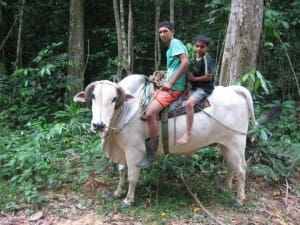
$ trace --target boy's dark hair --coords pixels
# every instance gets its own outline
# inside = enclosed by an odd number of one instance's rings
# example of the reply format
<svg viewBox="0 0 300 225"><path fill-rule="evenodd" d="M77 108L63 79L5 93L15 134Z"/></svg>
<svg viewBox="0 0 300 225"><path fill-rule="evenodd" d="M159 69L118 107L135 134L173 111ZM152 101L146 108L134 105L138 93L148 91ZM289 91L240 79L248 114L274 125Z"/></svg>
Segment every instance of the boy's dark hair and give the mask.
<svg viewBox="0 0 300 225"><path fill-rule="evenodd" d="M205 45L210 46L210 40L207 36L200 34L201 35L197 35L195 39L195 42L200 41L204 43Z"/></svg>
<svg viewBox="0 0 300 225"><path fill-rule="evenodd" d="M170 30L173 31L174 30L174 26L173 23L172 23L169 21L163 21L159 23L158 28L165 27L166 27Z"/></svg>

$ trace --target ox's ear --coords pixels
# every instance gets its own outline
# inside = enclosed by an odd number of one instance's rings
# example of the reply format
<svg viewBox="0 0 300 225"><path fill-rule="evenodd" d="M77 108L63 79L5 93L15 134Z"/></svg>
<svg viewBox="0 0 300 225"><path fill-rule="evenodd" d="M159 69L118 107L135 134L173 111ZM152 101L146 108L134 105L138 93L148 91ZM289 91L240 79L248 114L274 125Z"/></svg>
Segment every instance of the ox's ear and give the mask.
<svg viewBox="0 0 300 225"><path fill-rule="evenodd" d="M87 105L88 108L91 108L92 106L92 101L91 96L93 92L96 85L100 83L100 81L95 81L91 83L85 88L85 101Z"/></svg>
<svg viewBox="0 0 300 225"><path fill-rule="evenodd" d="M86 101L85 96L85 92L81 92L77 93L73 98L73 101L76 102L80 102L85 103Z"/></svg>
<svg viewBox="0 0 300 225"><path fill-rule="evenodd" d="M116 90L117 92L117 98L115 100L116 103L115 106L116 109L121 106L124 102L124 101L128 101L127 100L135 97L129 93L126 93L124 89L122 87L118 86Z"/></svg>

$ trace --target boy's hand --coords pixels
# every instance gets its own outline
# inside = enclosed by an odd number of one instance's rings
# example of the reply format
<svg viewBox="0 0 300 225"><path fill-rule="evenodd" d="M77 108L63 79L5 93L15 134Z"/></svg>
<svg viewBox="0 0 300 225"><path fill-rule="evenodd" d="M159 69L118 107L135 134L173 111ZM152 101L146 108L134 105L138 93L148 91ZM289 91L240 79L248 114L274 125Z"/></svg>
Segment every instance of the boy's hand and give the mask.
<svg viewBox="0 0 300 225"><path fill-rule="evenodd" d="M195 76L191 73L189 73L187 77L188 80L190 81L194 81L195 80Z"/></svg>
<svg viewBox="0 0 300 225"><path fill-rule="evenodd" d="M159 88L160 86L161 88L161 84L160 81L155 80L154 82L155 86Z"/></svg>
<svg viewBox="0 0 300 225"><path fill-rule="evenodd" d="M173 86L171 82L167 81L169 82L165 82L162 87L162 90L165 91L169 91L172 87Z"/></svg>

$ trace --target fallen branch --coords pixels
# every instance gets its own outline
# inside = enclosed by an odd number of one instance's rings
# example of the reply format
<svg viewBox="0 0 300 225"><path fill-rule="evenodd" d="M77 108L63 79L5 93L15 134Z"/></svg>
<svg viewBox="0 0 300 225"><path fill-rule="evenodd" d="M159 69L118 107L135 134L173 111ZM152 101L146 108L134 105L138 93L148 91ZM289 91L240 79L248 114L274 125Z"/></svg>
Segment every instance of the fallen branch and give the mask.
<svg viewBox="0 0 300 225"><path fill-rule="evenodd" d="M286 185L286 189L285 200L284 200L286 207L288 204L288 198L289 190L289 186L287 178L285 178Z"/></svg>
<svg viewBox="0 0 300 225"><path fill-rule="evenodd" d="M225 224L212 215L202 204L199 200L196 194L193 193L187 184L184 178L183 177L182 172L180 175L182 180L186 187L188 191L191 195L195 201L205 213L217 223L221 225L225 225Z"/></svg>

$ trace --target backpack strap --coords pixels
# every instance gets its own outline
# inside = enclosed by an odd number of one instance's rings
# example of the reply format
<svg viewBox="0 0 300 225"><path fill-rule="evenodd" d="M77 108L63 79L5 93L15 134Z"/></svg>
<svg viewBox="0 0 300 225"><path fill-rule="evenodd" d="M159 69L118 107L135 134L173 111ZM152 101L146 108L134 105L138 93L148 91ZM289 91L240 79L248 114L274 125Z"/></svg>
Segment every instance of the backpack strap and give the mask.
<svg viewBox="0 0 300 225"><path fill-rule="evenodd" d="M169 152L169 142L168 125L168 108L162 110L161 115L161 130L162 134L163 148L164 154L168 154Z"/></svg>

